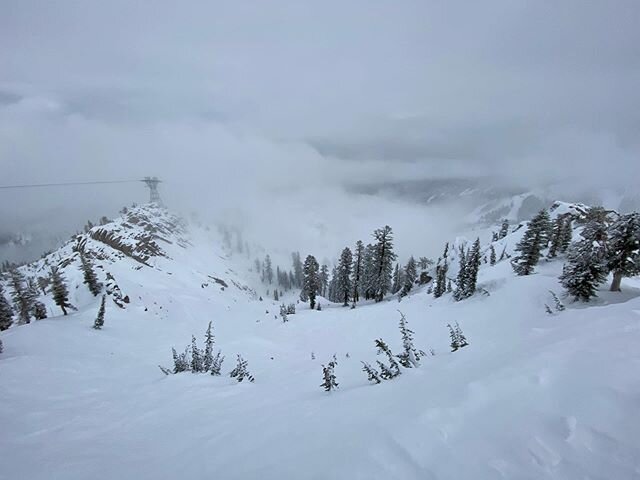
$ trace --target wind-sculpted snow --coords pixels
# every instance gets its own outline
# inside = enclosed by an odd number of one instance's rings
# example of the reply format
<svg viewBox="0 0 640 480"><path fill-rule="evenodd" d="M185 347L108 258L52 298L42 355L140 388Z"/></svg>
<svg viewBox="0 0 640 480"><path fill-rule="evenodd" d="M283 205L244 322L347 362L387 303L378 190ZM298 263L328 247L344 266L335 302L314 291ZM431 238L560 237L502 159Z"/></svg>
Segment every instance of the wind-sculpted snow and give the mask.
<svg viewBox="0 0 640 480"><path fill-rule="evenodd" d="M628 278L623 293L601 291L590 306L563 300L567 309L546 314L545 304L554 305L550 291L560 293L558 279L563 259L541 260L534 275L516 278L508 259L480 266L478 284L485 292L455 303L449 293L435 300L425 286L417 286L399 302L395 296L376 304L363 302L354 310L318 298L323 311L312 311L301 302L285 323L278 314L280 303L296 303L296 294L287 293L278 301L259 301L242 289L246 266L237 258L226 258L202 231L192 231L188 249L167 243L165 257L153 257L148 267L128 257L95 262L111 269L131 301L124 310L108 302L103 328L92 329L101 298L86 295L79 311L1 332L5 350L0 359L0 479L63 480L218 478L227 480L316 479L482 480L497 479L635 479L640 475L640 459L637 367L640 363L640 278ZM375 339L384 339L393 353L403 352L398 309L404 314L416 349L426 352L417 368L402 368L402 375L375 385L368 381L361 362L376 365ZM221 376L186 373L166 376L157 365L171 366L172 346L181 353L194 334L201 345L210 320L217 350L226 357ZM239 354L247 361L255 381L239 383L229 375ZM448 325L460 324L469 345L451 353ZM336 390L324 392L322 370L335 357ZM510 252L524 230L512 224L506 237L494 243ZM486 247L492 231L477 231ZM87 248L109 250L89 239Z"/></svg>

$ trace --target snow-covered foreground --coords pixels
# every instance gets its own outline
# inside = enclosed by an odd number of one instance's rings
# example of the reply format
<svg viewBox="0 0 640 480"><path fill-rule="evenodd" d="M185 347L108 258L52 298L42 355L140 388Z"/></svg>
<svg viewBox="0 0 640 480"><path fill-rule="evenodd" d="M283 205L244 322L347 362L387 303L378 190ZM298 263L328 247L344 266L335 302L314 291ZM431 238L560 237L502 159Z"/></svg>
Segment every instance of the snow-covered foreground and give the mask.
<svg viewBox="0 0 640 480"><path fill-rule="evenodd" d="M2 332L6 350L0 357L0 479L174 479L178 478L261 479L586 479L640 479L640 348L640 292L627 280L625 294L602 293L599 307L574 308L550 317L544 313L544 303L551 303L547 289L557 290L558 263L543 265L535 276L514 278L507 262L481 270L480 282L492 294L453 304L449 296L435 300L422 289L400 303L394 300L351 310L321 302L325 308L320 312L302 308L285 324L273 317L279 310L273 301L258 302L239 289L193 288L189 261L173 256L184 271L161 272L145 267L144 286L125 282L124 274L117 276L132 302L125 311L109 303L104 330L91 329L99 301L68 317L56 317ZM171 366L171 346L181 351L195 333L201 343L208 321L213 321L217 343L225 355L224 373L232 369L238 352L246 358L256 383L237 384L232 378L188 373L164 376L156 365ZM374 338L382 337L399 353L398 308L406 315L418 348L436 352L397 379L370 386L359 361L375 362ZM339 390L328 394L321 389L321 367L336 353ZM449 353L447 323L459 321L471 345L455 353Z"/></svg>

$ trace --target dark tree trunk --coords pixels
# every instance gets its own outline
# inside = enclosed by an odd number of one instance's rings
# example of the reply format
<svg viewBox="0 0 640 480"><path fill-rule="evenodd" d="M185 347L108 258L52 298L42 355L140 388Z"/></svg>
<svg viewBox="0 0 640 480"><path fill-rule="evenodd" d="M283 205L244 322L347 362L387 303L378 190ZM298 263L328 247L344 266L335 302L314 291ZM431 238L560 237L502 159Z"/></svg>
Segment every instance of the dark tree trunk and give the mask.
<svg viewBox="0 0 640 480"><path fill-rule="evenodd" d="M622 272L618 271L614 271L613 274L613 279L610 287L610 291L616 292L620 292L621 290L621 283L623 276Z"/></svg>

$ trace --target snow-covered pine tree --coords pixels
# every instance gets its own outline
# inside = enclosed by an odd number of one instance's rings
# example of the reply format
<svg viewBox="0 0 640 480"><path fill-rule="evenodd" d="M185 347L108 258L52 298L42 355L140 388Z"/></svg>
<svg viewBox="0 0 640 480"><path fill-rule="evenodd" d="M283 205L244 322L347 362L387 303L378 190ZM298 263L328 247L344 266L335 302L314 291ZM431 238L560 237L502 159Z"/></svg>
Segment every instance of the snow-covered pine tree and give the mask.
<svg viewBox="0 0 640 480"><path fill-rule="evenodd" d="M399 311L400 315L399 327L403 344L403 352L397 356L401 365L406 368L418 367L420 359L424 353L416 349L413 343L413 336L414 332L408 328L406 319L403 313Z"/></svg>
<svg viewBox="0 0 640 480"><path fill-rule="evenodd" d="M377 363L380 369L380 377L385 380L388 380L396 377L401 374L400 367L393 354L387 344L381 339L376 339L375 344L378 349L378 354L385 354L388 360L389 364L388 366L384 363L378 360Z"/></svg>
<svg viewBox="0 0 640 480"><path fill-rule="evenodd" d="M566 253L571 243L573 233L572 218L569 214L564 219L561 236L559 252L562 253Z"/></svg>
<svg viewBox="0 0 640 480"><path fill-rule="evenodd" d="M554 301L555 308L558 312L566 310L566 308L557 295L552 290L548 290L551 295Z"/></svg>
<svg viewBox="0 0 640 480"><path fill-rule="evenodd" d="M446 292L447 288L448 259L449 244L448 241L445 245L443 256L438 261L436 268L436 273L434 285L433 290L433 294L435 298L439 298Z"/></svg>
<svg viewBox="0 0 640 480"><path fill-rule="evenodd" d="M448 279L447 284L446 293L451 293L453 292L453 288L451 279Z"/></svg>
<svg viewBox="0 0 640 480"><path fill-rule="evenodd" d="M334 371L337 364L336 360L331 360L326 366L322 364L323 374L323 383L320 385L325 391L330 392L333 390L337 389L339 384L337 383L336 378Z"/></svg>
<svg viewBox="0 0 640 480"><path fill-rule="evenodd" d="M198 348L195 336L192 335L191 354L191 367L192 373L199 373L203 371L203 359L202 354L199 348Z"/></svg>
<svg viewBox="0 0 640 480"><path fill-rule="evenodd" d="M417 277L417 267L416 262L413 256L411 255L404 268L403 283L402 288L401 295L404 296L408 295L416 281Z"/></svg>
<svg viewBox="0 0 640 480"><path fill-rule="evenodd" d="M212 331L212 321L210 321L208 325L207 329L205 333L205 344L204 353L202 361L203 369L204 372L208 372L211 368L214 359L213 354L213 349L215 342L215 337Z"/></svg>
<svg viewBox="0 0 640 480"><path fill-rule="evenodd" d="M435 298L441 297L447 290L447 280L448 266L448 262L447 258L444 258L443 263L436 268L436 275L435 284L433 290L433 294Z"/></svg>
<svg viewBox="0 0 640 480"><path fill-rule="evenodd" d="M520 253L511 262L513 268L516 274L522 276L532 274L542 255L542 250L548 245L549 231L549 215L546 209L542 209L530 222L521 241L516 245L515 250Z"/></svg>
<svg viewBox="0 0 640 480"><path fill-rule="evenodd" d="M459 326L458 322L456 322L455 327L455 333L457 337L458 347L462 348L469 345L469 344L465 336L462 331L461 327Z"/></svg>
<svg viewBox="0 0 640 480"><path fill-rule="evenodd" d="M376 240L373 261L374 268L373 285L374 297L377 302L382 301L391 288L391 280L393 269L393 263L396 259L396 255L393 250L393 233L391 227L387 226L374 231L373 235Z"/></svg>
<svg viewBox="0 0 640 480"><path fill-rule="evenodd" d="M221 368L225 357L221 354L221 351L218 351L212 361L210 369L210 372L212 376L217 376L221 375Z"/></svg>
<svg viewBox="0 0 640 480"><path fill-rule="evenodd" d="M51 290L54 301L62 310L64 315L67 315L67 308L71 307L68 296L69 296L68 290L66 285L66 281L61 271L56 267L51 267Z"/></svg>
<svg viewBox="0 0 640 480"><path fill-rule="evenodd" d="M279 301L279 295L278 290L279 289L275 288L273 294L273 298L275 302Z"/></svg>
<svg viewBox="0 0 640 480"><path fill-rule="evenodd" d="M0 338L0 354L4 352L3 351L4 348L2 340Z"/></svg>
<svg viewBox="0 0 640 480"><path fill-rule="evenodd" d="M25 284L25 279L22 273L16 268L9 271L9 285L11 286L12 290L11 296L13 301L14 309L18 317L18 324L30 324L31 316L33 309L33 303L34 299Z"/></svg>
<svg viewBox="0 0 640 480"><path fill-rule="evenodd" d="M551 240L549 250L547 257L550 258L555 258L560 251L562 242L562 236L564 231L564 227L565 221L563 216L559 215L552 222L551 236Z"/></svg>
<svg viewBox="0 0 640 480"><path fill-rule="evenodd" d="M288 322L288 313L287 308L284 303L280 306L280 317L282 318L283 322L284 323Z"/></svg>
<svg viewBox="0 0 640 480"><path fill-rule="evenodd" d="M329 282L328 293L328 299L332 302L338 302L338 290L337 286L338 272L337 266L334 266L332 270L331 279Z"/></svg>
<svg viewBox="0 0 640 480"><path fill-rule="evenodd" d="M396 263L392 277L392 283L391 290L390 290L392 294L396 294L401 288L401 283L400 268L398 263Z"/></svg>
<svg viewBox="0 0 640 480"><path fill-rule="evenodd" d="M497 260L495 248L493 244L491 244L490 247L490 265L492 266L496 264L496 260Z"/></svg>
<svg viewBox="0 0 640 480"><path fill-rule="evenodd" d="M460 348L460 344L458 340L458 336L456 330L449 324L447 324L450 334L450 346L452 350L450 351L454 352L456 351Z"/></svg>
<svg viewBox="0 0 640 480"><path fill-rule="evenodd" d="M96 296L101 292L102 288L102 284L98 280L94 269L92 264L85 254L81 251L80 253L81 267L83 274L84 283L86 284L90 292L95 296Z"/></svg>
<svg viewBox="0 0 640 480"><path fill-rule="evenodd" d="M266 282L270 285L272 284L274 274L272 266L272 262L269 254L267 254L264 261L264 274Z"/></svg>
<svg viewBox="0 0 640 480"><path fill-rule="evenodd" d="M476 291L478 274L481 263L480 241L477 237L468 253L468 256L466 264L466 280L465 297L467 298L473 296Z"/></svg>
<svg viewBox="0 0 640 480"><path fill-rule="evenodd" d="M353 267L351 283L352 285L352 292L351 296L354 308L360 298L361 278L362 274L364 257L364 245L362 241L357 240L353 256Z"/></svg>
<svg viewBox="0 0 640 480"><path fill-rule="evenodd" d="M0 331L8 329L13 323L13 309L10 304L7 300L4 293L3 288L1 283L0 285Z"/></svg>
<svg viewBox="0 0 640 480"><path fill-rule="evenodd" d="M38 300L40 293L40 289L37 282L32 276L27 279L27 293L30 298L32 302L32 314L35 320L41 320L47 318L47 313L46 306L42 302Z"/></svg>
<svg viewBox="0 0 640 480"><path fill-rule="evenodd" d="M367 375L368 380L376 384L382 383L381 382L380 375L378 371L366 362L360 362L364 365L362 369Z"/></svg>
<svg viewBox="0 0 640 480"><path fill-rule="evenodd" d="M608 273L606 253L606 241L607 233L605 224L597 218L593 218L584 227L582 233L582 240L574 243L570 246L560 279L560 283L575 300L581 300L587 302L592 298L597 296L597 287L605 281Z"/></svg>
<svg viewBox="0 0 640 480"><path fill-rule="evenodd" d="M467 256L464 249L464 245L460 245L458 254L459 260L459 266L458 273L456 279L456 288L453 293L453 297L455 301L459 301L467 297L467 285L468 281L467 268Z"/></svg>
<svg viewBox="0 0 640 480"><path fill-rule="evenodd" d="M620 291L622 278L640 274L640 214L634 211L633 213L622 215L612 224L609 230L609 235L607 264L609 269L613 274L612 282L610 287L610 291Z"/></svg>
<svg viewBox="0 0 640 480"><path fill-rule="evenodd" d="M230 377L235 378L239 384L241 382L246 378L250 382L254 382L254 377L249 373L248 368L248 362L245 360L238 353L237 358L237 362L236 366L230 373Z"/></svg>
<svg viewBox="0 0 640 480"><path fill-rule="evenodd" d="M337 268L338 275L336 288L339 299L339 301L343 302L343 306L347 306L352 292L351 278L353 258L350 248L346 247L341 253Z"/></svg>
<svg viewBox="0 0 640 480"><path fill-rule="evenodd" d="M325 297L327 296L327 292L329 281L329 270L327 265L323 264L320 269L319 277L320 277L321 290L321 294L324 298Z"/></svg>
<svg viewBox="0 0 640 480"><path fill-rule="evenodd" d="M303 268L304 282L303 290L308 298L310 303L310 307L313 311L315 307L316 299L320 286L319 273L319 264L313 255L307 255Z"/></svg>
<svg viewBox="0 0 640 480"><path fill-rule="evenodd" d="M296 251L292 253L292 259L294 279L294 283L295 287L299 288L303 288L303 265L301 261L300 253Z"/></svg>
<svg viewBox="0 0 640 480"><path fill-rule="evenodd" d="M361 292L366 301L375 297L375 276L376 272L375 267L375 248L372 244L368 244L365 248L363 262L363 270L362 287Z"/></svg>
<svg viewBox="0 0 640 480"><path fill-rule="evenodd" d="M105 309L106 295L103 294L102 297L101 302L97 316L94 322L93 328L97 330L99 330L104 326Z"/></svg>
<svg viewBox="0 0 640 480"><path fill-rule="evenodd" d="M183 353L177 354L175 348L172 348L172 351L174 363L174 368L173 373L178 373L188 371L190 367L189 352L187 347Z"/></svg>
<svg viewBox="0 0 640 480"><path fill-rule="evenodd" d="M505 238L508 235L509 231L509 221L505 218L502 223L501 228L499 234L499 239Z"/></svg>

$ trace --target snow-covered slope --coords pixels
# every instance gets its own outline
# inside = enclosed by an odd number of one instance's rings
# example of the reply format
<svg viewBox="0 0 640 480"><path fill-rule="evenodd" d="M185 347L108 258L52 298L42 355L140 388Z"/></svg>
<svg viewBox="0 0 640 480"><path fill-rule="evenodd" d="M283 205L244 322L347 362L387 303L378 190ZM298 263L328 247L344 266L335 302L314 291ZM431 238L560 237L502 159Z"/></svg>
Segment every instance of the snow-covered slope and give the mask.
<svg viewBox="0 0 640 480"><path fill-rule="evenodd" d="M249 479L581 479L640 478L639 403L640 281L627 279L622 295L603 291L594 306L571 304L562 312L548 316L543 305L551 302L549 290L560 292L557 278L562 262L543 262L532 277L515 277L507 260L480 268L479 284L487 293L456 304L448 295L435 301L422 287L407 298L345 309L321 299L323 311L311 311L302 305L286 324L276 317L278 306L270 301L261 302L243 288L242 276L202 230L181 227L154 234L163 254L141 262L89 238L86 245L105 271L110 271L130 301L123 309L109 302L104 330L91 329L99 303L73 275L77 261L65 267L79 311L1 332L6 351L0 355L0 479L155 479L196 478ZM156 365L171 366L171 347L183 348L195 333L200 342L209 321L213 322L218 347L226 356L223 372L231 371L238 353L247 359L256 383L237 384L232 378L187 373L165 376ZM416 347L435 353L426 357L418 369L404 369L400 378L370 386L359 361L376 362L375 339L382 337L396 353L401 350L397 310L402 310L415 334ZM328 394L320 389L321 368L336 354L339 390ZM471 345L451 354L446 324L459 322ZM119 219L112 227L128 239L140 233L137 226L124 227ZM514 246L521 230L500 241ZM154 219L172 216L143 207ZM61 258L73 258L72 244L61 251ZM559 204L559 212L575 207ZM225 281L228 289L208 276Z"/></svg>

